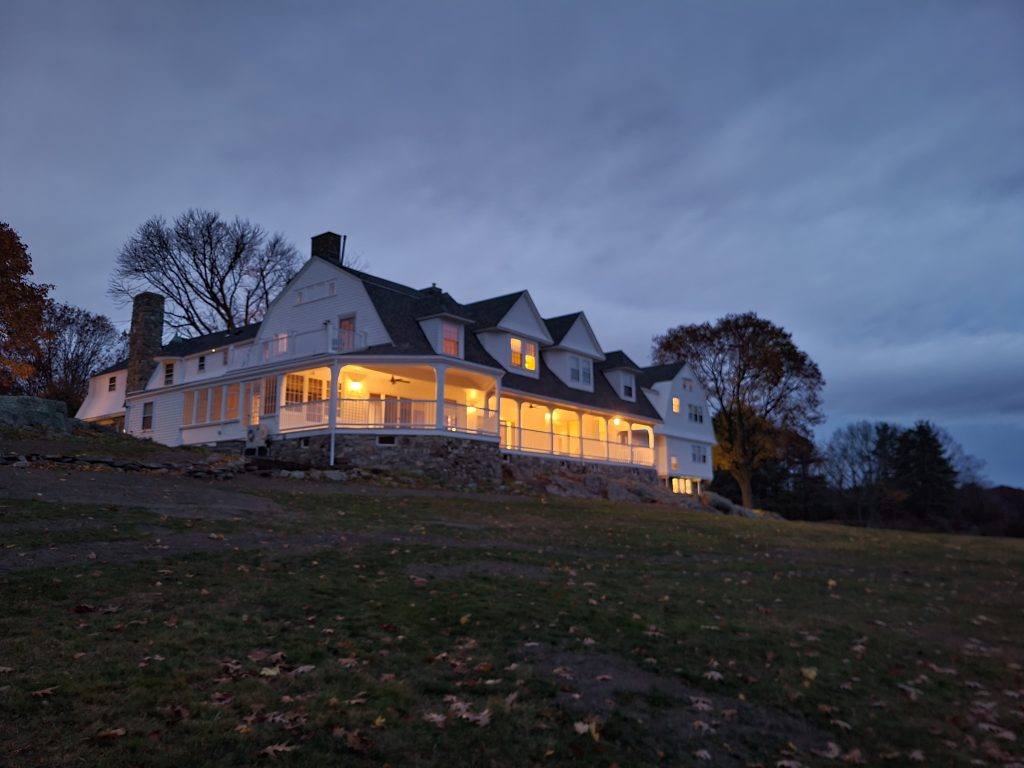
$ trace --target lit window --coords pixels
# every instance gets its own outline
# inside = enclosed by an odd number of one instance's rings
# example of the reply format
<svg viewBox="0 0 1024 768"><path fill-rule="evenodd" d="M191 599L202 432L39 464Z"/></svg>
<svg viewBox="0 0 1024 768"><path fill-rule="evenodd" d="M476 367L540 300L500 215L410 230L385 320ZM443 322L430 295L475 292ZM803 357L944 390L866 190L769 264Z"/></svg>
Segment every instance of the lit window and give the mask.
<svg viewBox="0 0 1024 768"><path fill-rule="evenodd" d="M511 349L511 366L531 371L536 370L537 359L536 361L537 350L536 343L513 337L510 341Z"/></svg>
<svg viewBox="0 0 1024 768"><path fill-rule="evenodd" d="M672 413L680 413L680 401L679 397L672 397Z"/></svg>
<svg viewBox="0 0 1024 768"><path fill-rule="evenodd" d="M442 348L443 354L457 357L460 355L459 342L459 327L452 323L443 323L443 346Z"/></svg>
<svg viewBox="0 0 1024 768"><path fill-rule="evenodd" d="M227 420L237 420L239 417L239 384L236 383L227 385L226 392L226 405L224 417Z"/></svg>
<svg viewBox="0 0 1024 768"><path fill-rule="evenodd" d="M688 415L689 421L697 423L703 423L704 419L704 414L702 406L692 405L688 405Z"/></svg>
<svg viewBox="0 0 1024 768"><path fill-rule="evenodd" d="M674 471L678 470L679 466L678 456L673 455L671 458L671 469Z"/></svg>
<svg viewBox="0 0 1024 768"><path fill-rule="evenodd" d="M192 424L194 415L195 391L189 391L184 393L183 412L182 422L184 426L188 426Z"/></svg>
<svg viewBox="0 0 1024 768"><path fill-rule="evenodd" d="M154 403L151 401L143 404L142 417L142 431L148 431L152 430L153 424Z"/></svg>
<svg viewBox="0 0 1024 768"><path fill-rule="evenodd" d="M164 368L164 386L172 385L174 381L174 363L165 363Z"/></svg>
<svg viewBox="0 0 1024 768"><path fill-rule="evenodd" d="M198 371L202 372L205 371L206 365L206 355L200 355L198 359Z"/></svg>
<svg viewBox="0 0 1024 768"><path fill-rule="evenodd" d="M297 374L288 374L285 378L285 404L293 404L303 402L304 386L304 376Z"/></svg>
<svg viewBox="0 0 1024 768"><path fill-rule="evenodd" d="M324 391L325 387L323 381L315 378L310 378L308 381L308 386L307 401L319 401L324 399Z"/></svg>
<svg viewBox="0 0 1024 768"><path fill-rule="evenodd" d="M116 375L114 376L110 376L108 380L108 391L111 392L116 391L117 385L117 379Z"/></svg>
<svg viewBox="0 0 1024 768"><path fill-rule="evenodd" d="M206 423L208 419L209 389L202 389L196 391L196 410L195 423L199 424Z"/></svg>
<svg viewBox="0 0 1024 768"><path fill-rule="evenodd" d="M681 493L680 486L680 478L674 476L671 480L672 488L672 492L677 494Z"/></svg>
<svg viewBox="0 0 1024 768"><path fill-rule="evenodd" d="M278 389L276 376L266 376L263 382L263 394L262 413L266 416L271 416L276 414L277 410L277 393Z"/></svg>
<svg viewBox="0 0 1024 768"><path fill-rule="evenodd" d="M338 325L338 330L339 352L345 352L355 350L355 317L351 316L339 318Z"/></svg>
<svg viewBox="0 0 1024 768"><path fill-rule="evenodd" d="M210 390L210 415L209 420L212 422L217 422L221 420L221 414L223 395L223 391L222 387L215 387Z"/></svg>

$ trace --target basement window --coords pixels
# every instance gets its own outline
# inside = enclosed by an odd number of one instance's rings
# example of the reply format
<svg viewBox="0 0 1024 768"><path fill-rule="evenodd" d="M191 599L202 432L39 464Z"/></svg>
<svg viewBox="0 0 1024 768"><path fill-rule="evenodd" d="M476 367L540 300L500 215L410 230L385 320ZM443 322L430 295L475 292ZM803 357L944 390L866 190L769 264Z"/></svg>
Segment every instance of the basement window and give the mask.
<svg viewBox="0 0 1024 768"><path fill-rule="evenodd" d="M377 437L377 445L384 446L392 446L396 445L396 437L393 435L382 435Z"/></svg>

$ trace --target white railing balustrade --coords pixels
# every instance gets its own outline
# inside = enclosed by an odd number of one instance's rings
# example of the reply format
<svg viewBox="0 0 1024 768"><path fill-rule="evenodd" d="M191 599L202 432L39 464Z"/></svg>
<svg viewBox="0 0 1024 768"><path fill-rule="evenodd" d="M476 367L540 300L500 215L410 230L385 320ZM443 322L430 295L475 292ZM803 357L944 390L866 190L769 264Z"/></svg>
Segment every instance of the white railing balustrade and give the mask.
<svg viewBox="0 0 1024 768"><path fill-rule="evenodd" d="M337 428L405 428L436 429L436 400L415 400L400 398L389 398L385 399L338 399Z"/></svg>
<svg viewBox="0 0 1024 768"><path fill-rule="evenodd" d="M331 344L333 353L347 353L362 350L367 347L367 337L365 332L348 330L339 330L337 337L333 339Z"/></svg>
<svg viewBox="0 0 1024 768"><path fill-rule="evenodd" d="M331 352L339 354L357 351L367 348L366 333L361 331L339 331L329 339L329 328L322 327L314 330L296 333L282 334L272 339L256 342L247 352L242 362L245 367L301 358Z"/></svg>
<svg viewBox="0 0 1024 768"><path fill-rule="evenodd" d="M497 411L471 406L445 402L444 407L444 427L451 431L463 432L475 434L497 435Z"/></svg>
<svg viewBox="0 0 1024 768"><path fill-rule="evenodd" d="M654 466L654 452L652 448L607 441L530 429L520 428L508 423L503 423L500 434L501 445L505 450L552 455L640 466Z"/></svg>
<svg viewBox="0 0 1024 768"><path fill-rule="evenodd" d="M329 401L324 400L285 404L280 407L279 428L282 432L323 427L328 424L329 416Z"/></svg>

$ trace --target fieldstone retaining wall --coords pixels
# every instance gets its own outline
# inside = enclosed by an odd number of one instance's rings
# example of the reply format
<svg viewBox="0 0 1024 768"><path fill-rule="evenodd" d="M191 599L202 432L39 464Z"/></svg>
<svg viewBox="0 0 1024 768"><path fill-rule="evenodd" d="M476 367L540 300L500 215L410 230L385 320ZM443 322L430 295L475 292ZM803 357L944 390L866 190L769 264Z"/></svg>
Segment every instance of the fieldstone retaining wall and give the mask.
<svg viewBox="0 0 1024 768"><path fill-rule="evenodd" d="M63 401L49 400L27 396L0 396L0 426L17 428L34 427L55 432L68 433L70 426L66 405Z"/></svg>

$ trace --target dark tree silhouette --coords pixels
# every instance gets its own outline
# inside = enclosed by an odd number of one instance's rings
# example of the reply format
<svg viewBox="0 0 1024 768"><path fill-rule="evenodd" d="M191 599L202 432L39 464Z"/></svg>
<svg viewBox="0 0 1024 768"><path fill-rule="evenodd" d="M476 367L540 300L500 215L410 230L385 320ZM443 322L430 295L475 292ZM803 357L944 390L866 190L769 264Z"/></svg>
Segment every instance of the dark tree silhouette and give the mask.
<svg viewBox="0 0 1024 768"><path fill-rule="evenodd" d="M50 286L34 284L28 279L32 274L31 258L19 235L6 223L0 222L0 393L18 392L34 372L32 361L37 352L42 333L42 318Z"/></svg>
<svg viewBox="0 0 1024 768"><path fill-rule="evenodd" d="M162 216L155 216L144 222L121 249L108 292L119 302L125 304L141 291L154 291L167 297L165 321L172 328L186 335L200 335L224 329L232 330L261 319L270 301L284 286L297 270L299 259L297 250L279 234L268 236L260 226L239 218L226 222L217 212L190 209L169 225Z"/></svg>
<svg viewBox="0 0 1024 768"><path fill-rule="evenodd" d="M782 436L789 433L811 438L812 426L823 421L820 393L825 383L818 366L794 344L788 332L752 312L720 318L715 324L682 325L654 338L653 358L656 363L687 361L704 385L713 410L717 447L715 451L716 466L729 471L739 486L744 506L754 506L753 482L755 470L764 462L778 455Z"/></svg>

